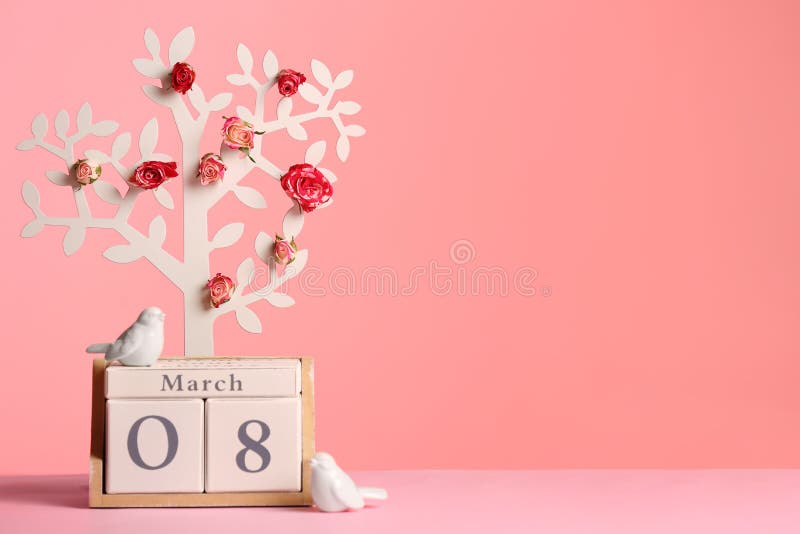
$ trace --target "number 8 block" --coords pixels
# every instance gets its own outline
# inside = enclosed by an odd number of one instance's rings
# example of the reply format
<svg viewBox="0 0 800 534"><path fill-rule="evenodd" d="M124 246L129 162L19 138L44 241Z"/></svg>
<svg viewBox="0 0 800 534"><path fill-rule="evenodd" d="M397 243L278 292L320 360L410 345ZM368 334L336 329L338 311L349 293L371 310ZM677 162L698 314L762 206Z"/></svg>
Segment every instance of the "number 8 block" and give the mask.
<svg viewBox="0 0 800 534"><path fill-rule="evenodd" d="M301 435L301 406L299 397L289 398L240 399L207 399L206 404L206 442L207 446L205 492L291 491L300 491L302 458Z"/></svg>
<svg viewBox="0 0 800 534"><path fill-rule="evenodd" d="M121 400L113 399L107 401L106 410L107 423L105 489L108 494L150 492L160 493L203 492L204 432L204 405L201 399L179 400Z"/></svg>

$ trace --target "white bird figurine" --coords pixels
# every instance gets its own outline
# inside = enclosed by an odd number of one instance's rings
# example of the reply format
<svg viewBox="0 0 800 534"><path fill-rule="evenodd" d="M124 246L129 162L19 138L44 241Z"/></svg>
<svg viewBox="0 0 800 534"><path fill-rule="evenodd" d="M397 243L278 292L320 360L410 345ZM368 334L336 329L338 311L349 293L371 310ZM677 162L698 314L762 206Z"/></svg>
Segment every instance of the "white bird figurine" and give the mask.
<svg viewBox="0 0 800 534"><path fill-rule="evenodd" d="M148 307L141 312L137 320L127 329L122 333L114 343L103 343L93 344L87 347L86 352L91 353L104 353L107 362L118 361L127 366L150 366L159 358L163 350L164 340L164 324L165 314L158 307Z"/></svg>
<svg viewBox="0 0 800 534"><path fill-rule="evenodd" d="M310 462L312 471L311 480L311 492L314 503L319 509L325 512L337 512L360 509L364 507L364 498L385 500L388 496L386 490L378 488L357 487L353 481L336 463L334 459L330 454L319 452L313 456Z"/></svg>

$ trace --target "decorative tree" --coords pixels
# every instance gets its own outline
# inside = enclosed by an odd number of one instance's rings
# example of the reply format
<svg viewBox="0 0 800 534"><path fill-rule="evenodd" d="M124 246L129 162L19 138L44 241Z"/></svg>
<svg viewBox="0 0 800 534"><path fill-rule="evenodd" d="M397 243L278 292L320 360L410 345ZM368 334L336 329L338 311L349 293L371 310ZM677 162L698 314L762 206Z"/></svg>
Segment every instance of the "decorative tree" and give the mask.
<svg viewBox="0 0 800 534"><path fill-rule="evenodd" d="M108 182L101 179L84 188L76 182L75 169L75 144L89 136L112 136L119 124L108 120L93 122L90 104L84 104L77 113L75 134L67 135L70 120L66 110L58 112L54 120L55 135L64 143L62 148L45 140L49 122L43 113L32 119L32 137L17 144L20 151L40 147L65 161L66 170L47 170L46 177L56 185L71 186L78 215L70 217L49 216L42 210L38 188L28 180L22 186L22 197L35 216L22 230L22 237L33 237L46 226L67 226L63 242L65 255L74 254L82 245L88 228L115 230L127 243L111 246L102 254L113 263L128 263L144 257L183 292L185 321L185 355L213 355L213 323L220 315L235 311L238 324L248 332L261 333L261 321L249 306L262 298L278 308L292 306L295 300L277 289L300 272L308 260L308 250L297 250L294 260L279 273L273 252L274 242L270 235L262 231L255 237L255 252L268 267L270 279L260 287L253 287L254 260L247 256L236 271L237 286L230 301L216 308L209 306L207 282L212 273L209 257L212 250L237 244L243 233L245 224L231 221L209 238L207 214L229 191L248 207L260 209L267 205L259 190L239 184L246 175L257 168L278 181L286 171L262 155L262 136L255 136L249 158L222 143L219 155L227 168L223 180L204 186L196 178L201 155L200 140L211 114L227 107L232 102L232 93L220 93L207 100L197 83L184 97L169 84L173 65L186 61L195 43L194 30L189 26L177 33L169 45L169 66L162 61L158 36L150 29L145 30L144 43L152 58L132 60L137 71L147 77L162 81L160 85L144 84L143 91L150 100L170 109L182 144L181 185L183 192L183 257L181 261L163 249L167 228L163 216L153 218L146 233L134 228L128 222L135 200L147 191L128 182L138 166L147 161L175 161L169 156L155 152L160 128L155 117L144 125L138 139L140 158L131 166L122 163L131 146L131 135L125 131L114 139L109 155L97 150L84 150L85 157L107 168L109 164L129 186L124 194ZM308 135L302 124L317 119L330 119L338 132L336 154L343 163L350 153L350 138L362 136L366 130L357 124L344 125L343 116L357 114L361 107L354 101L333 101L336 92L352 83L353 72L347 69L334 77L321 61L311 60L311 71L322 90L307 82L299 85L298 95L318 108L307 113L292 115L292 97L280 98L275 119L265 120L265 96L277 81L281 71L275 55L270 49L263 55L262 68L266 81L261 83L253 73L254 59L246 45L238 44L237 55L242 72L226 77L233 86L251 86L256 95L253 110L238 105L235 113L265 135L283 130L294 140L307 141ZM303 226L305 213L296 199L282 220L283 237L289 240L298 236ZM117 206L115 215L107 218L93 216L86 190L91 188L101 201ZM326 143L323 139L307 146L305 162L317 167L326 152ZM152 190L157 201L166 209L174 209L173 199L163 186ZM332 184L337 179L329 169L317 168ZM211 126L219 129L223 117Z"/></svg>

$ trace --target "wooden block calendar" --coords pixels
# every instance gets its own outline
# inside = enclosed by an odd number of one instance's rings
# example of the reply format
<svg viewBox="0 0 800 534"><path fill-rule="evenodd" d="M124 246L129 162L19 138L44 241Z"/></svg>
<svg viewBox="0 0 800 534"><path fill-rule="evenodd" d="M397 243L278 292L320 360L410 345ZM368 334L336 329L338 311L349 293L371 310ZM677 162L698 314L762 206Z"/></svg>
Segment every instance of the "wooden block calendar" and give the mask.
<svg viewBox="0 0 800 534"><path fill-rule="evenodd" d="M90 507L286 506L311 505L309 462L314 453L313 363L310 358L168 358L160 360L152 367L129 367L106 363L104 359L95 359L93 367L93 397L90 472Z"/></svg>

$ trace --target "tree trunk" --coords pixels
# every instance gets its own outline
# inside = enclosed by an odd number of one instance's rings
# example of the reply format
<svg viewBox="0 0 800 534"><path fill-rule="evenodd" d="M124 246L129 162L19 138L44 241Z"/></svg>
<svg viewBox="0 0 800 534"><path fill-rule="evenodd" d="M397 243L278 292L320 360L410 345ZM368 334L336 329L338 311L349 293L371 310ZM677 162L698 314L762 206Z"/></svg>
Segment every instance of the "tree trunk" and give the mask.
<svg viewBox="0 0 800 534"><path fill-rule="evenodd" d="M207 309L200 308L194 302L190 302L192 299L190 295L184 294L184 301L185 316L184 325L184 331L185 335L184 352L185 356L198 357L210 357L214 356L213 322L213 318Z"/></svg>
<svg viewBox="0 0 800 534"><path fill-rule="evenodd" d="M213 323L215 318L210 312L209 296L206 284L211 275L209 262L210 250L207 215L209 204L209 196L213 194L213 188L203 188L196 179L200 156L199 146L202 129L198 128L185 132L182 141L183 174L180 178L183 182L183 220L184 264L186 276L183 289L184 295L184 355L193 357L214 356Z"/></svg>

